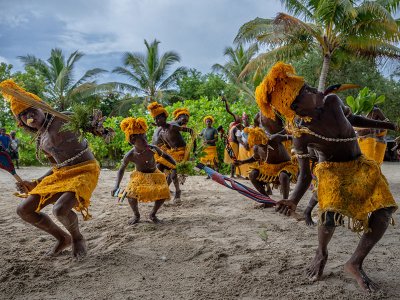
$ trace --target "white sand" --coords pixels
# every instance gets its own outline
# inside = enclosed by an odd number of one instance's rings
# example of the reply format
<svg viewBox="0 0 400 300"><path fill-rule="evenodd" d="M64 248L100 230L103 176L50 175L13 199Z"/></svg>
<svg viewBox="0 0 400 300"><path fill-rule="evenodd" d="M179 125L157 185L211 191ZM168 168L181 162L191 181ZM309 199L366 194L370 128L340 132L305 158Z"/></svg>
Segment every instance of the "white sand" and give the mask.
<svg viewBox="0 0 400 300"><path fill-rule="evenodd" d="M152 205L141 204L142 222L134 227L126 224L132 214L128 203L118 204L109 195L115 179L116 171L102 171L99 184L92 198L91 212L95 218L87 222L80 221L82 231L88 242L89 256L81 262L73 261L70 249L60 257L48 260L40 259L46 251L53 246L53 238L22 221L15 212L19 200L12 195L14 189L12 178L4 172L0 172L0 184L2 191L0 198L0 299L333 299L364 299L365 295L360 290L354 280L343 272L343 265L354 250L359 239L357 235L344 228L338 228L329 247L329 258L322 281L312 284L304 277L305 269L312 258L317 245L317 227L309 228L304 223L278 215L271 209L255 210L253 202L236 193L202 177L191 177L183 187L182 205L178 207L170 206L160 208L159 217L165 221L162 225L153 225L146 220ZM386 234L365 261L365 269L372 279L384 290L373 298L400 299L400 234L397 226L390 226ZM400 180L399 163L385 163L383 167L397 201L400 194ZM45 172L46 168L23 168L19 173L24 179L36 178ZM309 191L300 204L300 209L305 208L310 196ZM51 214L51 206L43 210ZM274 198L279 200L279 194L275 191ZM397 214L394 219L399 223L399 218Z"/></svg>

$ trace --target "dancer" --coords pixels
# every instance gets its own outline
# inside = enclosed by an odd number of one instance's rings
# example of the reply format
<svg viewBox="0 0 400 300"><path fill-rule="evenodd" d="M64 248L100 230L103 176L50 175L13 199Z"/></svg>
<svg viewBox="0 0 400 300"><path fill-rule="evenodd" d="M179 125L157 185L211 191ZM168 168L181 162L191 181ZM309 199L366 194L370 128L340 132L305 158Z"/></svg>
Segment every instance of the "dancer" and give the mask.
<svg viewBox="0 0 400 300"><path fill-rule="evenodd" d="M203 120L207 127L201 131L200 135L203 139L204 148L202 152L205 152L205 156L200 158L201 163L214 169L218 172L218 157L217 148L216 144L218 140L218 131L212 126L214 122L214 118L211 116L206 116ZM207 179L211 179L210 178L207 174Z"/></svg>
<svg viewBox="0 0 400 300"><path fill-rule="evenodd" d="M149 110L157 125L161 128L157 142L157 144L163 151L167 153L178 163L188 160L190 149L187 149L185 141L180 132L188 132L193 136L194 132L191 128L174 125L167 122L168 113L162 105L156 102L152 102L148 107ZM178 176L175 166L171 166L160 161L158 167L161 171L168 170L172 173L168 176L168 183L174 182L175 192L174 203L180 203L181 190L179 184Z"/></svg>
<svg viewBox="0 0 400 300"><path fill-rule="evenodd" d="M337 226L342 224L345 216L349 218L349 225L354 231L363 232L357 248L345 265L345 269L358 283L366 291L375 291L378 287L366 274L362 266L365 258L373 247L381 238L389 225L393 211L398 208L378 164L362 155L353 128L346 115L350 116L351 112L336 95L332 94L326 96L317 90L306 85L303 78L296 75L293 67L278 61L272 68L255 92L266 110L272 114L275 110L285 117L295 136L294 143L300 167L299 179L293 192L289 198L278 202L277 209L280 213L287 214L295 210L298 203L309 186L311 181L308 146L312 146L318 150L319 162L315 169L318 182L318 188L317 192L320 211L320 225L318 231L319 244L315 257L307 271L310 280L320 280L328 257L327 247ZM386 122L360 119L353 115L353 123L360 127L369 127L373 124L378 128L397 130L396 125ZM296 126L293 119L297 116L305 121L300 125Z"/></svg>
<svg viewBox="0 0 400 300"><path fill-rule="evenodd" d="M25 221L55 237L57 241L53 249L48 254L55 257L72 244L73 256L79 258L85 256L87 251L85 240L79 229L78 219L72 208L82 213L84 220L88 220L91 216L88 210L92 193L96 186L100 171L99 165L90 150L86 140L80 141L76 133L62 129L65 121L41 109L27 104L15 96L15 93L31 100L43 103L41 99L35 95L27 92L18 86L11 80L5 80L0 85L4 98L10 101L10 107L19 125L27 131L36 135L37 141L37 156L39 160L38 151L43 151L53 166L48 172L39 178L17 184L20 191L24 192L27 187L30 195L17 207L17 214ZM50 204L54 204L53 213L60 223L67 229L68 233L63 230L50 219L48 215L44 214L41 209Z"/></svg>
<svg viewBox="0 0 400 300"><path fill-rule="evenodd" d="M146 121L142 118L134 118L130 117L124 119L121 123L120 127L125 134L127 141L134 146L124 157L120 169L118 170L115 187L111 192L112 196L118 193L123 176L126 168L130 162L135 164L136 170L131 175L129 183L125 191L130 205L135 216L129 220L128 224L132 225L140 222L140 215L138 207L138 202L154 202L154 206L149 216L150 220L155 223L161 222L156 215L159 209L166 200L170 200L170 193L165 174L158 170L156 164L156 158L160 157L167 161L172 165L175 165L173 158L155 146L148 144L146 138L147 126Z"/></svg>
<svg viewBox="0 0 400 300"><path fill-rule="evenodd" d="M292 162L291 159L282 143L283 140L291 139L292 136L275 134L268 138L264 130L259 127L255 128L246 128L245 131L248 135L248 140L249 146L254 150L254 155L250 158L246 160L240 160L236 161L236 165L240 165L257 162L256 166L251 168L252 169L249 174L249 178L256 189L262 194L267 195L264 185L270 183L276 186L280 186L282 194L285 199L289 196L290 182L296 183L298 169L298 165Z"/></svg>

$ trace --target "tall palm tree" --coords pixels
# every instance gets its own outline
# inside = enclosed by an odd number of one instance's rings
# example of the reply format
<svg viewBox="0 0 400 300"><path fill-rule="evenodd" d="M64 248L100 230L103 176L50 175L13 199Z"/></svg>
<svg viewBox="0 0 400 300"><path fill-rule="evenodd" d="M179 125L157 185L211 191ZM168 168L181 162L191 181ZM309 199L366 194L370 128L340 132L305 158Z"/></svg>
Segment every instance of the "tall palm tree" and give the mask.
<svg viewBox="0 0 400 300"><path fill-rule="evenodd" d="M228 47L224 48L224 54L227 58L227 63L223 65L219 64L214 64L212 67L213 71L217 72L221 72L231 83L236 83L240 81L245 80L244 78L240 78L240 75L244 69L257 52L258 50L258 45L256 44L251 45L248 49L245 49L241 43L236 48Z"/></svg>
<svg viewBox="0 0 400 300"><path fill-rule="evenodd" d="M185 68L179 67L171 73L170 70L173 64L180 62L180 58L179 54L173 51L168 51L161 55L159 53L159 41L155 39L154 41L149 44L145 39L144 43L146 47L146 53L128 52L124 54L123 59L124 67L118 67L113 70L113 72L127 77L132 83L114 83L117 88L142 95L146 102L156 101L157 100L161 101L164 97L172 92L172 88L175 84L180 75L182 75Z"/></svg>
<svg viewBox="0 0 400 300"><path fill-rule="evenodd" d="M267 45L270 51L261 54L248 65L244 71L254 70L259 65L271 65L275 60L294 59L302 56L308 52L317 49L322 53L323 59L318 88L321 92L324 88L332 56L341 52L347 55L353 55L372 58L383 57L400 59L400 49L393 44L399 40L399 33L398 20L392 16L397 10L400 4L399 0L358 1L354 0L280 0L285 7L293 16L281 12L273 19L257 18L245 24L240 28L234 41L239 43L255 41L261 45Z"/></svg>
<svg viewBox="0 0 400 300"><path fill-rule="evenodd" d="M25 67L32 67L38 71L40 75L44 76L47 87L47 91L45 94L46 99L54 104L56 108L62 111L69 109L74 102L79 102L84 101L97 92L98 92L96 82L92 79L96 76L107 71L99 68L96 68L89 70L78 80L74 82L74 70L75 64L85 55L78 51L73 52L66 61L64 54L61 49L56 48L51 50L50 58L44 61L31 55L17 57L24 63Z"/></svg>
<svg viewBox="0 0 400 300"><path fill-rule="evenodd" d="M253 57L257 54L258 50L258 45L254 44L245 49L241 43L236 48L230 47L225 47L224 54L227 58L227 63L223 65L219 64L214 64L212 67L212 71L222 73L230 82L236 86L239 91L245 94L250 98L254 98L254 93L255 85L254 78L258 78L255 75L252 79L248 73L245 77L240 77L241 74ZM258 75L259 70L254 73Z"/></svg>

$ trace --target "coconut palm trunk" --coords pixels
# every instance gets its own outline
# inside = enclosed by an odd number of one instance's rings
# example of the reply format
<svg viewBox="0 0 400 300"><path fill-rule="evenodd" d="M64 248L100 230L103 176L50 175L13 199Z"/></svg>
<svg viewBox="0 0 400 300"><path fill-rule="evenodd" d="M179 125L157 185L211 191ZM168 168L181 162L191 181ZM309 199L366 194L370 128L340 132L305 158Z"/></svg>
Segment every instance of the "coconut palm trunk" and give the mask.
<svg viewBox="0 0 400 300"><path fill-rule="evenodd" d="M321 71L319 80L318 91L323 92L325 88L326 83L326 79L328 74L331 58L332 57L328 54L327 53L324 57Z"/></svg>

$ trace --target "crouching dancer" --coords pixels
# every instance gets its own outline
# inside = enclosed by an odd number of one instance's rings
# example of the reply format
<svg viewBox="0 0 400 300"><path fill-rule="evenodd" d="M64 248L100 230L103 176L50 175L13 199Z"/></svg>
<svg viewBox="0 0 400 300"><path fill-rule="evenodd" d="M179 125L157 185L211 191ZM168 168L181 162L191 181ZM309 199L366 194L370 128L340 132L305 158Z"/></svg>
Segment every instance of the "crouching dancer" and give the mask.
<svg viewBox="0 0 400 300"><path fill-rule="evenodd" d="M85 221L91 217L88 211L91 195L97 184L100 171L98 164L90 150L86 141L80 141L76 133L61 128L65 121L39 108L35 108L28 103L36 102L46 104L38 97L22 89L11 80L6 80L0 84L0 88L5 98L10 101L12 111L20 126L37 137L37 153L42 150L54 167L41 177L30 182L26 181L16 185L22 193L28 189L29 195L17 208L18 215L25 221L55 237L57 242L54 248L48 254L55 257L72 244L73 256L79 258L85 256L87 251L84 237L80 233L77 216L71 209L81 212ZM65 232L46 215L40 210L50 204L54 204L52 212L69 233ZM15 95L22 95L21 100ZM31 99L25 103L24 99Z"/></svg>
<svg viewBox="0 0 400 300"><path fill-rule="evenodd" d="M135 147L127 153L123 159L121 166L117 174L116 183L114 189L110 192L113 196L118 190L126 168L130 162L135 163L136 169L131 175L129 183L125 190L129 203L135 216L127 223L131 225L138 223L140 220L140 215L138 207L138 202L155 202L153 209L149 217L152 222L157 223L161 221L157 218L156 214L159 209L166 200L170 200L170 193L169 188L165 174L158 170L156 166L156 160L163 160L167 164L175 166L175 161L171 156L162 151L157 147L147 143L146 135L147 127L146 121L142 118L134 118L130 117L123 120L120 126L130 144Z"/></svg>
<svg viewBox="0 0 400 300"><path fill-rule="evenodd" d="M308 147L312 147L318 151L319 162L314 171L318 181L317 194L320 211L318 234L319 244L315 257L307 271L310 280L320 280L328 257L327 246L331 239L336 227L344 223L344 218L348 217L348 226L355 231L363 233L355 252L345 264L344 268L358 283L361 288L369 292L377 290L376 284L368 277L363 268L364 259L384 234L391 220L391 214L398 208L378 164L362 155L351 122L360 127L368 127L373 123L376 128L397 129L395 125L391 123L371 120L349 121L349 110L337 96L332 94L326 96L317 90L306 85L303 78L296 75L292 66L280 62L273 66L263 82L265 97L263 102L267 108L277 110L286 120L293 130L295 148L300 167L300 173L294 190L287 200L278 201L277 210L282 213L287 214L294 210L310 184L311 176ZM300 124L295 124L293 120L297 116L305 121Z"/></svg>

